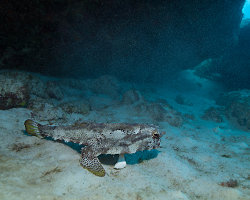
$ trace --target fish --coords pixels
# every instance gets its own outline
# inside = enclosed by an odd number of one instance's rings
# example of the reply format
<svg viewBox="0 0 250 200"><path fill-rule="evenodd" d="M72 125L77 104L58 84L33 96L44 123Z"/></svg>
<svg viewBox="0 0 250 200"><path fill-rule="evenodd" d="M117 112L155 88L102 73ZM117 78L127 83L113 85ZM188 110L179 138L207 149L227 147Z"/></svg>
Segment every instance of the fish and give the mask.
<svg viewBox="0 0 250 200"><path fill-rule="evenodd" d="M106 172L104 168L98 158L99 154L119 154L121 155L134 153L138 151L149 150L155 149L160 147L160 140L161 134L156 127L152 125L142 124L118 123L105 123L83 122L68 126L61 126L43 125L34 121L28 118L24 123L26 131L29 135L35 136L41 138L45 138L49 137L56 141L72 142L83 146L81 149L81 157L79 161L82 167L95 175L100 177L104 177Z"/></svg>

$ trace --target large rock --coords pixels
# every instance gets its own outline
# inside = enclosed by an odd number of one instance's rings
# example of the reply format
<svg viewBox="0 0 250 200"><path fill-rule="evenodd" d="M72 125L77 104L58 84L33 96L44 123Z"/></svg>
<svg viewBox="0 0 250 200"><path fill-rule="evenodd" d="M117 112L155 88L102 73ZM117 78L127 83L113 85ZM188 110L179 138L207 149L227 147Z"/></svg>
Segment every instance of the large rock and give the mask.
<svg viewBox="0 0 250 200"><path fill-rule="evenodd" d="M26 72L18 71L6 71L2 70L4 71L0 71L0 109L7 109L15 107L21 107L25 106L32 107L35 102L41 102L36 99L43 99L48 101L53 100L57 100L55 101L61 100L64 96L64 92L58 81L50 80L44 79L46 78L39 76L41 75Z"/></svg>
<svg viewBox="0 0 250 200"><path fill-rule="evenodd" d="M27 106L29 99L29 89L27 83L21 79L20 78L23 74L18 73L14 73L2 72L0 75L0 109L8 109L16 107L22 107Z"/></svg>
<svg viewBox="0 0 250 200"><path fill-rule="evenodd" d="M249 49L250 43L250 24L249 22L243 26L240 30L239 38L238 39L238 43L226 54L216 59L208 59L204 61L194 68L195 74L201 77L220 82L223 86L231 90L246 89L250 89L250 79L249 75L250 65L250 53Z"/></svg>
<svg viewBox="0 0 250 200"><path fill-rule="evenodd" d="M88 102L83 100L81 101L77 100L79 101L76 101L66 102L59 105L59 107L61 107L65 112L70 114L75 113L82 114L84 115L89 113L90 111L90 106Z"/></svg>
<svg viewBox="0 0 250 200"><path fill-rule="evenodd" d="M180 127L183 123L183 118L181 114L172 108L167 107L159 103L142 102L140 103L135 105L134 108L136 112L137 115L141 116L146 115L150 117L154 122L168 122L171 126Z"/></svg>
<svg viewBox="0 0 250 200"><path fill-rule="evenodd" d="M45 90L47 95L49 96L47 97L53 98L57 100L62 100L64 96L63 89L59 86L58 82L54 81L47 81L46 86L46 90Z"/></svg>
<svg viewBox="0 0 250 200"><path fill-rule="evenodd" d="M62 121L66 119L66 114L61 107L57 107L54 105L46 102L41 99L40 103L38 100L35 102L34 103L30 109L32 110L31 117L37 120L42 121L48 121L51 123L58 122Z"/></svg>
<svg viewBox="0 0 250 200"><path fill-rule="evenodd" d="M182 125L184 120L182 115L178 112L165 100L160 99L155 102L151 102L147 101L139 91L133 90L129 90L124 93L122 101L123 105L127 106L134 111L133 114L139 116L143 117L144 116L149 116L152 120L154 122L167 122L171 125L177 127L178 127Z"/></svg>
<svg viewBox="0 0 250 200"><path fill-rule="evenodd" d="M219 123L223 122L223 117L222 119L221 111L218 109L214 107L209 107L211 108L206 109L204 113L201 118L205 120L208 120L213 121L217 123Z"/></svg>
<svg viewBox="0 0 250 200"><path fill-rule="evenodd" d="M199 64L194 68L194 72L197 76L211 80L216 81L220 80L221 76L220 70L218 70L221 62L221 59L210 59L212 58L205 60Z"/></svg>
<svg viewBox="0 0 250 200"><path fill-rule="evenodd" d="M234 124L235 124L244 130L250 131L250 90L243 90L239 91L236 91L223 94L217 101L217 104L223 106L225 110L225 114L228 119Z"/></svg>

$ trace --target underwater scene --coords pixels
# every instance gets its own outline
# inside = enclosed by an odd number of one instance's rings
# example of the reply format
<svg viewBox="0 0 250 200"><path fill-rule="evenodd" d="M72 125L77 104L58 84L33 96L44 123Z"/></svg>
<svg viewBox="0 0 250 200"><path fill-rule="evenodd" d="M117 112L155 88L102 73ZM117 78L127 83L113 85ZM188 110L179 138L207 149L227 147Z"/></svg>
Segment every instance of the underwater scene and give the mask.
<svg viewBox="0 0 250 200"><path fill-rule="evenodd" d="M0 200L250 200L250 0L175 0L7 0L1 0L0 5L0 164Z"/></svg>

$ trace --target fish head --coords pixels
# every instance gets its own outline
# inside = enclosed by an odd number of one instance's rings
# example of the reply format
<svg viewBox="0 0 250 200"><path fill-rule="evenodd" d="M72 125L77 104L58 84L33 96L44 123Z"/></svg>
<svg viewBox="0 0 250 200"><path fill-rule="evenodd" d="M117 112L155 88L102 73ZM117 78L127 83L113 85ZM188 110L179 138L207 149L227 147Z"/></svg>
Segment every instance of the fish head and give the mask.
<svg viewBox="0 0 250 200"><path fill-rule="evenodd" d="M156 128L152 127L147 127L143 129L142 128L141 133L142 135L146 136L145 139L144 139L141 141L143 144L139 146L144 146L144 149L139 149L142 150L149 150L156 149L160 147L160 141L161 135L160 133Z"/></svg>

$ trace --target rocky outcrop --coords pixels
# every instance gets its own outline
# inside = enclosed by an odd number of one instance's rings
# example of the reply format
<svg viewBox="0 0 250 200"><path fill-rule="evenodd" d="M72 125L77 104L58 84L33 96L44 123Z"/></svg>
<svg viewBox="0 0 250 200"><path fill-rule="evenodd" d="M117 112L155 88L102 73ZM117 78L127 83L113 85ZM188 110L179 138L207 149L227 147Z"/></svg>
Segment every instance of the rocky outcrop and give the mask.
<svg viewBox="0 0 250 200"><path fill-rule="evenodd" d="M158 103L143 102L134 106L134 108L136 112L136 114L140 116L142 115L146 115L150 116L153 121L156 122L167 122L171 125L177 127L181 126L183 123L183 118L181 114L172 108L170 108Z"/></svg>
<svg viewBox="0 0 250 200"><path fill-rule="evenodd" d="M48 81L46 84L46 90L45 90L47 95L48 95L49 98L53 98L58 100L62 100L64 96L63 90L56 81Z"/></svg>
<svg viewBox="0 0 250 200"><path fill-rule="evenodd" d="M153 122L167 122L172 126L178 127L182 125L184 121L184 119L181 113L177 111L171 106L170 106L166 100L161 99L155 102L151 102L146 100L140 92L136 90L129 90L124 93L122 101L122 104L129 107L129 109L131 109L133 113L133 115L141 117L145 116L145 115L150 117L151 118Z"/></svg>
<svg viewBox="0 0 250 200"><path fill-rule="evenodd" d="M240 29L239 40L238 44L224 57L219 67L220 72L221 76L220 80L225 86L231 90L246 89L250 89L250 78L249 74L250 66L250 53L249 49L250 43L250 23L247 23L249 24Z"/></svg>
<svg viewBox="0 0 250 200"><path fill-rule="evenodd" d="M250 80L249 76L250 64L250 53L249 49L250 43L250 24L249 22L243 26L240 30L240 32L237 45L236 45L226 54L218 58L214 59L208 59L204 61L198 65L194 68L195 74L201 77L211 80L220 82L224 87L231 90L244 89L250 89Z"/></svg>
<svg viewBox="0 0 250 200"><path fill-rule="evenodd" d="M221 114L221 111L219 109L212 107L211 107L206 110L205 111L201 118L205 120L208 120L213 121L217 123L219 123L223 122L223 118Z"/></svg>
<svg viewBox="0 0 250 200"><path fill-rule="evenodd" d="M30 108L32 111L31 116L36 119L40 121L49 121L49 123L57 122L62 121L66 119L66 113L64 112L63 111L61 107L57 107L54 105L47 102L41 101L42 102L36 101L32 108L31 106Z"/></svg>
<svg viewBox="0 0 250 200"><path fill-rule="evenodd" d="M7 109L18 107L22 107L27 106L29 99L29 90L28 86L25 81L19 79L20 74L16 73L9 73L5 72L0 74L0 109L4 110Z"/></svg>
<svg viewBox="0 0 250 200"><path fill-rule="evenodd" d="M61 107L65 112L70 114L74 113L78 113L84 115L89 113L90 111L90 106L88 102L86 101L72 101L70 102L66 102L59 105L59 107Z"/></svg>
<svg viewBox="0 0 250 200"><path fill-rule="evenodd" d="M217 104L223 106L224 108L225 115L231 122L244 130L250 131L250 90L243 90L239 91L236 91L223 94L217 101Z"/></svg>

